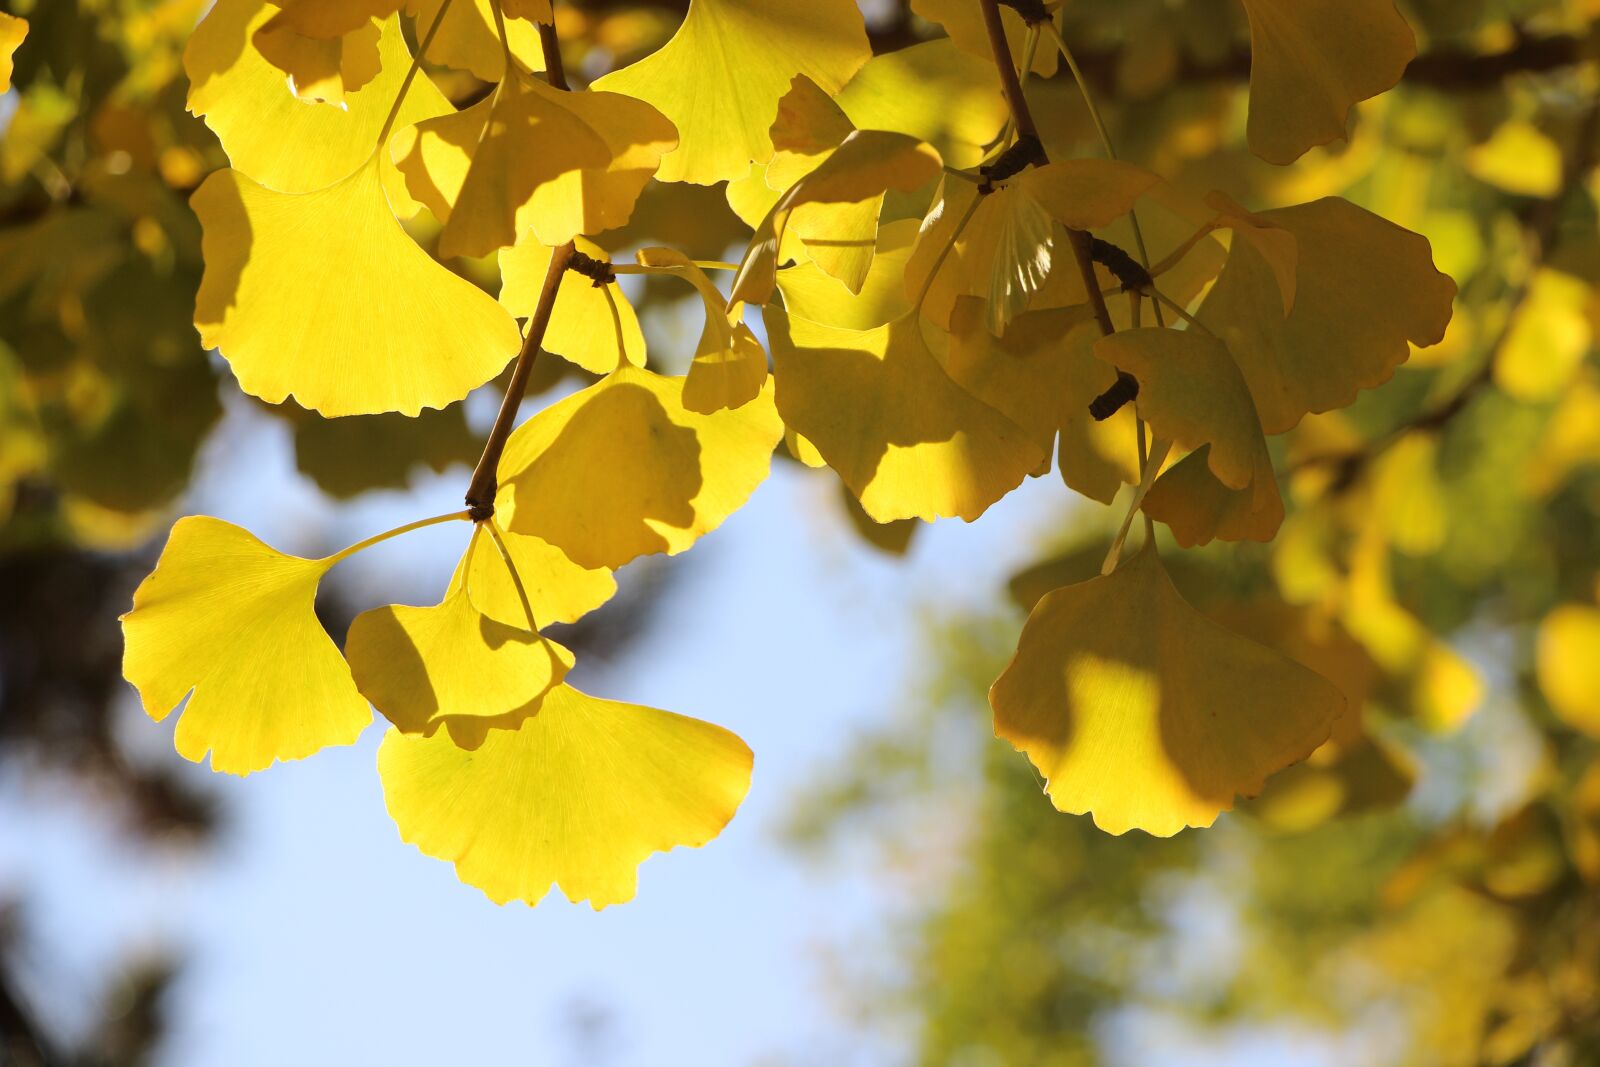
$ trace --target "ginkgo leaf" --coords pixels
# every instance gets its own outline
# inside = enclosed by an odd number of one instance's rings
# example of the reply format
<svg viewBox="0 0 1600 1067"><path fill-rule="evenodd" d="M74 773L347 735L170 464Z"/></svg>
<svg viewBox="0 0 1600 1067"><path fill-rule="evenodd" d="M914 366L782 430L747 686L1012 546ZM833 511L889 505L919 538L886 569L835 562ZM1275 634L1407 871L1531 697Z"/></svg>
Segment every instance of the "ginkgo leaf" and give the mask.
<svg viewBox="0 0 1600 1067"><path fill-rule="evenodd" d="M541 244L555 247L582 233L594 233L626 224L637 197L676 138L670 124L647 104L613 93L573 93L551 88L541 80L513 73L488 97L464 111L421 123L396 137L392 151L410 192L445 223L439 243L442 256L478 256L514 244L519 234L530 229Z"/></svg>
<svg viewBox="0 0 1600 1067"><path fill-rule="evenodd" d="M550 25L555 24L551 0L502 0L503 13L509 18L518 18Z"/></svg>
<svg viewBox="0 0 1600 1067"><path fill-rule="evenodd" d="M1277 275L1249 240L1235 240L1225 268L1197 314L1200 321L1223 340L1246 380L1266 434L1284 433L1309 412L1324 412L1349 405L1360 390L1381 385L1408 356L1411 343L1424 348L1440 341L1450 320L1456 284L1434 268L1427 240L1344 200L1330 197L1307 204L1259 213L1259 217L1294 234L1298 248L1294 309L1285 316Z"/></svg>
<svg viewBox="0 0 1600 1067"><path fill-rule="evenodd" d="M965 0L911 0L911 10L917 15L942 26L956 47L968 55L984 61L992 77L993 55L980 4ZM1000 12L1013 67L1020 69L1026 56L1025 40L1028 28L1022 16L1010 6L1001 5ZM1053 77L1058 67L1059 53L1047 37L1041 40L1034 50L1030 72L1044 78Z"/></svg>
<svg viewBox="0 0 1600 1067"><path fill-rule="evenodd" d="M607 602L617 592L617 584L610 570L603 568L584 568L571 561L561 550L539 538L506 530L500 533L538 624L572 623ZM510 626L527 627L527 614L507 566L492 546L485 544L464 553L454 572L447 595L463 587L475 608L491 619Z"/></svg>
<svg viewBox="0 0 1600 1067"><path fill-rule="evenodd" d="M746 176L752 162L766 162L773 150L769 132L778 102L789 90L794 76L803 74L828 94L837 92L871 55L861 14L853 0L813 0L775 4L761 0L691 0L687 15L673 38L654 54L597 80L593 88L623 93L654 104L677 128L681 142L662 162L658 179L706 184Z"/></svg>
<svg viewBox="0 0 1600 1067"><path fill-rule="evenodd" d="M381 70L358 91L346 94L341 107L309 107L286 89L284 75L251 46L251 38L277 10L265 0L218 0L190 37L182 59L190 84L187 107L217 135L233 167L259 184L281 192L308 192L325 187L351 174L369 160L411 61L396 15L382 21L378 48ZM416 77L407 92L396 119L396 129L451 111L450 105L427 77Z"/></svg>
<svg viewBox="0 0 1600 1067"><path fill-rule="evenodd" d="M1252 152L1269 162L1287 165L1309 149L1346 136L1348 113L1355 103L1377 95L1395 86L1416 52L1415 36L1391 0L1242 0L1250 23L1252 57L1247 138Z"/></svg>
<svg viewBox="0 0 1600 1067"><path fill-rule="evenodd" d="M28 35L29 24L26 19L0 12L0 94L10 90L14 69L14 55Z"/></svg>
<svg viewBox="0 0 1600 1067"><path fill-rule="evenodd" d="M1288 658L1226 630L1202 616L1179 595L1150 544L1110 575L1054 591L1038 601L1023 629L1016 655L990 691L996 734L1023 751L1046 779L1046 790L1057 809L1074 814L1091 813L1098 828L1117 835L1134 828L1167 837L1185 828L1208 826L1241 795L1258 794L1267 776L1304 758L1324 742L1345 709L1345 699L1334 685Z"/></svg>
<svg viewBox="0 0 1600 1067"><path fill-rule="evenodd" d="M621 358L638 367L646 363L646 343L634 309L615 280L600 288L589 279L569 269L562 277L541 347L590 372L605 375L617 367ZM498 254L502 280L499 302L514 316L527 319L534 314L554 249L539 242L530 232L524 232L515 245ZM577 237L576 248L595 259L606 260L605 252L591 242Z"/></svg>
<svg viewBox="0 0 1600 1067"><path fill-rule="evenodd" d="M792 225L811 251L816 264L856 293L864 284L876 238L878 214L886 190L912 191L937 177L943 164L932 147L901 134L878 131L854 131L812 171L790 188L757 227L733 285L732 300L760 304L770 301L775 290L779 246L787 226Z"/></svg>
<svg viewBox="0 0 1600 1067"><path fill-rule="evenodd" d="M940 39L873 56L834 98L856 128L898 131L934 145L949 166L971 168L983 161L986 146L994 143L1008 116L1005 100L994 88L992 58L986 51L982 58L958 51L950 39Z"/></svg>
<svg viewBox="0 0 1600 1067"><path fill-rule="evenodd" d="M275 404L292 395L304 406L329 416L397 411L414 415L423 407L444 408L496 375L521 346L515 322L491 297L435 262L411 240L391 213L381 183L378 158L374 155L365 167L336 184L312 193L286 194L273 191L230 169L214 173L190 200L202 224L205 266L194 315L204 345L221 350L246 392Z"/></svg>
<svg viewBox="0 0 1600 1067"><path fill-rule="evenodd" d="M1292 313L1297 284L1298 242L1294 234L1266 217L1246 210L1224 192L1214 191L1206 196L1206 204L1218 212L1216 225L1231 229L1237 239L1248 241L1270 268L1278 284L1285 316Z"/></svg>
<svg viewBox="0 0 1600 1067"><path fill-rule="evenodd" d="M789 90L778 103L777 115L769 131L773 145L772 158L765 163L763 176L770 188L779 193L786 191L803 177L818 167L856 128L838 103L826 92L804 75L794 77Z"/></svg>
<svg viewBox="0 0 1600 1067"><path fill-rule="evenodd" d="M1226 347L1218 339L1198 330L1145 329L1121 331L1098 340L1093 348L1096 357L1134 377L1140 383L1135 405L1157 439L1170 440L1196 458L1183 460L1159 477L1145 498L1145 513L1168 523L1181 546L1188 547L1218 538L1269 541L1282 521L1284 511L1262 429L1249 392Z"/></svg>
<svg viewBox="0 0 1600 1067"><path fill-rule="evenodd" d="M905 278L907 292L913 299L928 286L923 313L947 328L957 298L966 294L987 300L991 332L1002 334L1007 323L1026 308L1048 280L1061 283L1058 306L1082 303L1088 298L1075 264L1066 252L1066 238L1056 232L1055 223L1082 230L1103 228L1130 212L1139 198L1160 184L1160 178L1143 168L1117 161L1082 159L1033 167L984 196L971 182L945 180L925 220L917 249L913 253ZM979 196L983 199L955 239L960 221ZM940 257L946 247L951 249L940 264Z"/></svg>
<svg viewBox="0 0 1600 1067"><path fill-rule="evenodd" d="M542 410L511 434L500 467L500 482L510 493L506 527L516 532L534 535L555 546L580 566L617 568L643 553L681 553L739 508L769 473L772 452L783 432L768 386L756 399L740 407L705 415L688 410L683 403L684 379L663 376L625 364L599 382Z"/></svg>
<svg viewBox="0 0 1600 1067"><path fill-rule="evenodd" d="M912 517L928 520L956 516L971 522L1048 458L1028 431L960 387L943 369L929 347L920 319L912 314L867 332L844 330L787 315L769 305L765 315L774 358L779 410L786 425L809 441L854 492L868 515L880 523Z"/></svg>
<svg viewBox="0 0 1600 1067"><path fill-rule="evenodd" d="M1051 455L1058 430L1073 412L1086 410L1093 399L1107 388L1116 377L1093 360L1092 340L1101 335L1088 306L1027 312L1012 321L1003 338L996 338L988 329L983 302L973 297L961 297L952 316L950 341L941 364L959 386L1017 423L1033 435L1046 459Z"/></svg>
<svg viewBox="0 0 1600 1067"><path fill-rule="evenodd" d="M778 272L778 285L788 314L844 329L868 330L884 325L909 313L910 303L904 291L903 277L919 231L919 222L914 218L879 225L873 256L859 293L853 293L840 281L809 261L797 263Z"/></svg>
<svg viewBox="0 0 1600 1067"><path fill-rule="evenodd" d="M338 35L309 35L299 29L293 13L308 6L303 2L294 8L275 15L251 36L254 46L268 62L288 75L295 95L306 101L343 105L346 92L355 92L376 77L382 67L379 55L380 25L368 17Z"/></svg>
<svg viewBox="0 0 1600 1067"><path fill-rule="evenodd" d="M372 718L339 651L318 622L315 611L316 588L334 559L308 560L279 553L240 527L209 517L184 517L176 523L154 571L137 587L131 610L121 618L125 642L122 673L137 689L147 715L160 722L188 695L174 738L179 754L200 763L209 751L215 771L242 775L266 768L277 760L301 759L327 746L352 744Z"/></svg>
<svg viewBox="0 0 1600 1067"><path fill-rule="evenodd" d="M634 897L638 865L655 852L707 844L728 824L748 790L753 760L750 750L735 734L708 723L659 710L594 698L564 685L549 691L537 711L513 729L489 731L476 749L461 748L442 732L428 738L389 731L380 747L378 763L387 806L404 839L430 856L453 862L460 880L479 888L496 904L518 899L536 905L556 884L571 902L588 900L596 910Z"/></svg>
<svg viewBox="0 0 1600 1067"><path fill-rule="evenodd" d="M500 38L492 7L495 0L451 0L425 59L441 65L467 71L486 83L498 82L506 76L505 47ZM537 29L530 21L513 17L505 22L507 40L513 57L528 71L544 70L543 52ZM419 38L433 25L445 0L407 0L407 10L416 20Z"/></svg>
<svg viewBox="0 0 1600 1067"><path fill-rule="evenodd" d="M356 616L346 640L345 653L358 690L393 724L404 733L432 733L441 726L465 719L518 718L536 713L545 694L562 681L574 661L569 651L532 630L495 621L477 610L464 589L457 589L432 608L390 604ZM492 546L479 543L474 551L493 555Z"/></svg>
<svg viewBox="0 0 1600 1067"><path fill-rule="evenodd" d="M1536 657L1537 675L1540 687L1551 707L1566 724L1592 737L1600 737L1600 610L1588 605L1563 604L1549 612L1539 626Z"/></svg>
<svg viewBox="0 0 1600 1067"><path fill-rule="evenodd" d="M1095 420L1083 406L1070 411L1060 428L1057 465L1064 483L1073 491L1104 504L1110 504L1123 486L1138 484L1140 477L1135 435L1136 425L1134 408L1129 404L1106 420ZM1093 368L1103 375L1098 381L1102 392L1115 381L1115 373L1103 363L1090 359Z"/></svg>
<svg viewBox="0 0 1600 1067"><path fill-rule="evenodd" d="M684 384L683 405L690 411L705 414L740 406L758 397L767 379L767 356L756 337L742 320L743 304L730 305L703 270L681 252L667 248L648 248L636 254L639 262L671 273L690 282L701 296L705 309L705 324Z"/></svg>

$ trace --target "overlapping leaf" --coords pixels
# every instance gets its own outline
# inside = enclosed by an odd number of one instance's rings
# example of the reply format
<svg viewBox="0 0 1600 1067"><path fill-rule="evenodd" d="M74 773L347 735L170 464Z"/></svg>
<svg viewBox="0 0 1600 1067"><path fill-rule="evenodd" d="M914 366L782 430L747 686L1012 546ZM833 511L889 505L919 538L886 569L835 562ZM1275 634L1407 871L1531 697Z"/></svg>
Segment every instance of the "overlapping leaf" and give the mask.
<svg viewBox="0 0 1600 1067"><path fill-rule="evenodd" d="M542 81L512 71L491 96L462 111L425 121L396 137L393 150L410 192L445 223L439 249L443 256L480 256L515 243L519 234L530 230L541 244L558 247L579 234L595 233L625 224L641 191L654 173L663 153L677 143L671 125L648 104L614 93L570 93L553 88Z"/></svg>
<svg viewBox="0 0 1600 1067"><path fill-rule="evenodd" d="M622 360L640 367L646 362L646 343L633 307L615 281L601 287L576 272L566 271L561 279L542 347L595 374L609 374ZM502 286L499 297L501 305L520 319L533 316L554 250L525 231L514 246L499 253ZM604 253L591 242L578 237L576 249L603 261Z"/></svg>
<svg viewBox="0 0 1600 1067"><path fill-rule="evenodd" d="M501 538L524 588L520 594L503 560L486 545L465 551L453 574L447 596L463 588L475 608L488 618L511 627L526 627L528 615L521 598L525 592L535 620L540 624L573 622L607 602L616 592L618 586L611 572L604 568L584 568L571 561L561 550L537 537L502 530Z"/></svg>
<svg viewBox="0 0 1600 1067"><path fill-rule="evenodd" d="M573 902L588 900L596 910L634 897L638 865L656 851L705 845L728 824L748 789L753 757L740 738L718 726L667 712L594 698L562 684L545 695L537 711L514 729L489 730L475 749L459 748L443 730L429 738L390 731L378 753L387 806L405 839L429 855L454 862L459 877L498 903L519 899L536 905L555 884Z"/></svg>
<svg viewBox="0 0 1600 1067"><path fill-rule="evenodd" d="M705 414L741 406L759 396L767 379L767 356L762 346L742 319L743 304L729 304L702 269L680 251L664 248L652 248L639 251L639 262L672 273L693 284L705 307L705 324L683 387L683 403L689 411Z"/></svg>
<svg viewBox="0 0 1600 1067"><path fill-rule="evenodd" d="M500 466L502 497L510 493L507 526L513 531L540 537L583 568L615 568L644 553L680 553L742 506L770 469L771 453L784 432L767 387L756 399L734 409L701 415L684 406L685 379L665 377L625 363L596 384L541 411L512 433Z"/></svg>
<svg viewBox="0 0 1600 1067"><path fill-rule="evenodd" d="M659 179L707 184L746 176L752 162L764 162L773 154L769 131L778 102L789 90L793 79L802 74L829 94L837 92L870 55L861 14L852 0L782 0L692 0L686 17L674 37L656 53L594 82L595 89L624 93L653 104L678 128L679 146L662 161Z"/></svg>
<svg viewBox="0 0 1600 1067"><path fill-rule="evenodd" d="M1283 656L1215 625L1190 607L1175 590L1152 546L1148 545L1113 574L1052 592L1036 604L1022 633L1016 656L990 691L997 734L1023 751L1046 778L1048 792L1057 809L1075 814L1092 813L1097 826L1115 835L1136 828L1167 837L1188 826L1208 826L1241 795L1259 793L1267 776L1309 755L1326 740L1344 709L1345 699L1330 682Z"/></svg>
<svg viewBox="0 0 1600 1067"><path fill-rule="evenodd" d="M292 395L303 405L329 416L443 408L499 373L521 344L514 320L492 298L435 262L408 237L391 212L381 182L377 156L346 179L312 193L286 194L269 189L234 170L221 170L208 178L190 201L203 226L206 268L196 300L195 320L204 344L222 351L246 392L275 404Z"/></svg>
<svg viewBox="0 0 1600 1067"><path fill-rule="evenodd" d="M1048 454L1026 430L958 385L941 367L924 336L921 320L913 313L866 332L841 329L789 316L769 305L765 316L773 351L779 410L787 427L804 437L843 479L875 521L959 516L971 522L1045 461Z"/></svg>

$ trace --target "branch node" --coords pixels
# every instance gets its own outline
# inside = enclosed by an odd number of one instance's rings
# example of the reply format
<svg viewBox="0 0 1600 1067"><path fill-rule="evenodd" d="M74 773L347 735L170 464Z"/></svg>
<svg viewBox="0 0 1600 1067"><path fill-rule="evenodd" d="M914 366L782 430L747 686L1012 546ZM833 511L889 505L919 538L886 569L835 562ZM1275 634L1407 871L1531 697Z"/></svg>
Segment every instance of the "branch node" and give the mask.
<svg viewBox="0 0 1600 1067"><path fill-rule="evenodd" d="M995 190L994 183L1014 177L1030 166L1049 162L1040 139L1036 135L1024 135L991 162L977 169L984 180L978 187L979 194L987 195Z"/></svg>
<svg viewBox="0 0 1600 1067"><path fill-rule="evenodd" d="M1091 257L1094 262L1105 266L1122 285L1123 290L1143 293L1148 292L1153 285L1153 280L1148 270L1133 258L1126 250L1115 244L1099 238L1093 238L1091 246Z"/></svg>
<svg viewBox="0 0 1600 1067"><path fill-rule="evenodd" d="M601 288L616 281L616 276L611 262L591 257L580 251L574 250L568 260L566 269L590 279L595 288Z"/></svg>
<svg viewBox="0 0 1600 1067"><path fill-rule="evenodd" d="M1125 372L1119 370L1117 380L1106 391L1092 401L1088 409L1092 417L1097 421L1104 421L1112 416L1126 404L1133 401L1138 395L1139 387L1137 379Z"/></svg>
<svg viewBox="0 0 1600 1067"><path fill-rule="evenodd" d="M469 519L475 524L484 522L492 518L495 513L494 503L492 499L486 502L473 499L474 494L469 493L465 500Z"/></svg>
<svg viewBox="0 0 1600 1067"><path fill-rule="evenodd" d="M1023 19L1026 24L1031 27L1050 20L1050 14L1046 8L1043 0L999 0L1000 4L1016 11Z"/></svg>

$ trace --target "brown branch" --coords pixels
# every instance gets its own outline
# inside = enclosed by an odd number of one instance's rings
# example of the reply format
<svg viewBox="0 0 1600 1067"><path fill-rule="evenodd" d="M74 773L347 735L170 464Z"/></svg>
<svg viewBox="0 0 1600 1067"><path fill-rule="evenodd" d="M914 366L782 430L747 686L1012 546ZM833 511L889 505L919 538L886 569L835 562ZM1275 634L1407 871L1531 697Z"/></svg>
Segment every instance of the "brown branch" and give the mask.
<svg viewBox="0 0 1600 1067"><path fill-rule="evenodd" d="M473 522L482 522L493 516L498 486L498 467L507 441L513 429L524 394L552 315L561 280L575 251L574 242L569 242L553 251L535 310L531 318L498 414L464 499ZM549 84L558 89L568 90L555 26L539 23L539 31Z"/></svg>

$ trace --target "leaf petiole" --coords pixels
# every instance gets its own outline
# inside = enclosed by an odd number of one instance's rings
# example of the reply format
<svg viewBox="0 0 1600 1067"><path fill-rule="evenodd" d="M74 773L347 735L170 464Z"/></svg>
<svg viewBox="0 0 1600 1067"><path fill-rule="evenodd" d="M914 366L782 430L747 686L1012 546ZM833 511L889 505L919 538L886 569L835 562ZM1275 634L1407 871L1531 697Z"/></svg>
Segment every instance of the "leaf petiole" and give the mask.
<svg viewBox="0 0 1600 1067"><path fill-rule="evenodd" d="M442 0L435 18L421 41L404 78L379 134L376 147L380 149L386 144L407 93L420 69L421 62L439 30L453 0Z"/></svg>
<svg viewBox="0 0 1600 1067"><path fill-rule="evenodd" d="M530 602L522 581L503 539L502 532L494 520L491 518L480 525L480 529L486 527L508 572L523 608L530 632L538 633L538 628Z"/></svg>
<svg viewBox="0 0 1600 1067"><path fill-rule="evenodd" d="M469 511L464 510L414 521L362 540L322 560L331 567L358 553L385 541L422 528L452 521L466 521L471 519Z"/></svg>

